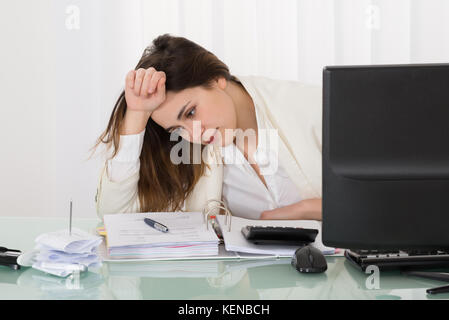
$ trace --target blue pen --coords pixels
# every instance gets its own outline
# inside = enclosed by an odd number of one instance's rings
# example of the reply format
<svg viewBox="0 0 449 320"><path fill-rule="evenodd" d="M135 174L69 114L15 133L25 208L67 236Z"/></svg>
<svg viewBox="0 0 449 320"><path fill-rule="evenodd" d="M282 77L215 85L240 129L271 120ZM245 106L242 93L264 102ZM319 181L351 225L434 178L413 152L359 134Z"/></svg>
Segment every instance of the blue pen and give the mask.
<svg viewBox="0 0 449 320"><path fill-rule="evenodd" d="M151 227L155 229L165 233L169 231L169 229L164 225L154 220L148 218L144 218L144 222Z"/></svg>

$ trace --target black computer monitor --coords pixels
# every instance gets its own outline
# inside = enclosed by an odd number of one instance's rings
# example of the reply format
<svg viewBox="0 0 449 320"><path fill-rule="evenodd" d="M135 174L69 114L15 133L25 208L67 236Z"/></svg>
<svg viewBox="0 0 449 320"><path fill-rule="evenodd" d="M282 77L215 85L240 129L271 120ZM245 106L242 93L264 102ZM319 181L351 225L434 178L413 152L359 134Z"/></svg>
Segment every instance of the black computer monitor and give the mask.
<svg viewBox="0 0 449 320"><path fill-rule="evenodd" d="M322 238L325 245L351 249L371 249L436 250L449 248L449 64L378 65L360 66L326 66L323 71L323 213Z"/></svg>

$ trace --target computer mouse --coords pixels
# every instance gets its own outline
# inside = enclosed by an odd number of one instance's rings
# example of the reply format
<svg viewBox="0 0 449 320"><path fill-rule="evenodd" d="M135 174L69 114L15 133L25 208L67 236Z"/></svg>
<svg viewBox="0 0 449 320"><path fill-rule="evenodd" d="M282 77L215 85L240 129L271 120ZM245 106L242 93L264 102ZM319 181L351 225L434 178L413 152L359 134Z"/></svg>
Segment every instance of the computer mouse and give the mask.
<svg viewBox="0 0 449 320"><path fill-rule="evenodd" d="M321 273L327 270L327 263L325 258L322 252L318 249L310 245L307 245L296 250L296 251L292 259L291 263L299 272L308 273Z"/></svg>

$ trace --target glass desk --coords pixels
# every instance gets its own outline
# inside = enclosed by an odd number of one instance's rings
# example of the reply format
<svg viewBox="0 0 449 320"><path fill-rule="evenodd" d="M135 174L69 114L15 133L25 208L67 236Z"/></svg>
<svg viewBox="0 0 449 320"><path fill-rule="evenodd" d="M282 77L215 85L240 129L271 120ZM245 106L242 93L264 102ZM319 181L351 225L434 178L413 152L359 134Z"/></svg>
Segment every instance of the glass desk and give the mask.
<svg viewBox="0 0 449 320"><path fill-rule="evenodd" d="M0 299L184 299L341 299L449 299L449 293L429 297L425 292L427 288L444 285L444 282L403 276L398 271L384 272L380 274L379 289L370 289L369 280L370 274L366 274L352 266L345 258L327 256L328 270L322 274L303 274L296 271L290 264L290 259L227 261L214 260L162 261L131 263L104 263L102 267L82 275L79 280L68 278L59 278L31 268L22 268L16 271L0 265ZM20 218L0 217L0 246L26 251L34 248L34 239L41 233L63 229L68 227L67 219L53 218ZM92 232L99 224L99 219L74 219L73 226Z"/></svg>

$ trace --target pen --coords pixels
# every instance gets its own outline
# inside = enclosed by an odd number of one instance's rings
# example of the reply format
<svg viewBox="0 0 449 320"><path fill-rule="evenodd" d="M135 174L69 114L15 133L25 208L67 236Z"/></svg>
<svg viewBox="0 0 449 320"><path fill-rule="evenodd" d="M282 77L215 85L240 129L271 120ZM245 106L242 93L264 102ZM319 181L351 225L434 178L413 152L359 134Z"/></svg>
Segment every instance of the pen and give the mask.
<svg viewBox="0 0 449 320"><path fill-rule="evenodd" d="M449 285L444 285L446 286L442 286L428 289L425 291L429 294L447 293L449 292Z"/></svg>
<svg viewBox="0 0 449 320"><path fill-rule="evenodd" d="M169 231L169 229L164 225L158 222L148 218L144 218L144 222L151 227L155 229L165 233Z"/></svg>

